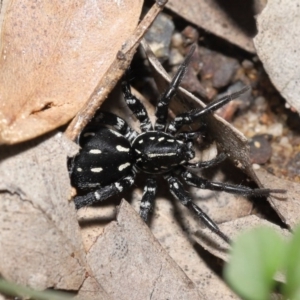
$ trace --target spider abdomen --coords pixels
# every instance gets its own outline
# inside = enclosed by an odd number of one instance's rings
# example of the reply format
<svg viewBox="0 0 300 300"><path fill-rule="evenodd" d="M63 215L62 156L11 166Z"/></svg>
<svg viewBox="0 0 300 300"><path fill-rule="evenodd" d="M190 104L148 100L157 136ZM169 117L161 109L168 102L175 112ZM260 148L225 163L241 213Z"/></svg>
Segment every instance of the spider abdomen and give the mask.
<svg viewBox="0 0 300 300"><path fill-rule="evenodd" d="M129 174L132 168L133 162L133 157L130 142L124 137L116 131L103 127L98 127L96 131L90 128L83 131L80 138L80 145L82 148L79 155L75 156L71 178L73 185L81 189L94 189L108 185L116 181Z"/></svg>
<svg viewBox="0 0 300 300"><path fill-rule="evenodd" d="M167 133L158 131L149 131L139 135L133 142L132 147L134 153L135 159L135 164L138 168L144 172L156 174L157 173L164 173L169 171L178 165L183 164L194 157L194 152L182 141Z"/></svg>

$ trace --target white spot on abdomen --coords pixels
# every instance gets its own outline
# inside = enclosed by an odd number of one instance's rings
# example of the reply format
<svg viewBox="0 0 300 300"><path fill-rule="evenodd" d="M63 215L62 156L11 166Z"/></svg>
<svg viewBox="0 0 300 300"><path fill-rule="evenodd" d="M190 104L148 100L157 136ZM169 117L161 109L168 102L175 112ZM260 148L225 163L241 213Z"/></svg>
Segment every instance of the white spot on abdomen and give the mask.
<svg viewBox="0 0 300 300"><path fill-rule="evenodd" d="M123 147L119 145L115 147L117 148L116 149L120 152L129 152L130 149L128 148Z"/></svg>
<svg viewBox="0 0 300 300"><path fill-rule="evenodd" d="M103 170L100 166L99 168L91 168L91 171L97 173L101 172Z"/></svg>
<svg viewBox="0 0 300 300"><path fill-rule="evenodd" d="M121 171L126 168L130 166L131 165L128 161L127 163L125 163L119 166L118 169L120 171Z"/></svg>
<svg viewBox="0 0 300 300"><path fill-rule="evenodd" d="M77 168L78 173L79 172L82 172L82 168L78 167L80 168Z"/></svg>
<svg viewBox="0 0 300 300"><path fill-rule="evenodd" d="M94 154L101 154L101 150L97 149L91 149L89 152L89 153Z"/></svg>

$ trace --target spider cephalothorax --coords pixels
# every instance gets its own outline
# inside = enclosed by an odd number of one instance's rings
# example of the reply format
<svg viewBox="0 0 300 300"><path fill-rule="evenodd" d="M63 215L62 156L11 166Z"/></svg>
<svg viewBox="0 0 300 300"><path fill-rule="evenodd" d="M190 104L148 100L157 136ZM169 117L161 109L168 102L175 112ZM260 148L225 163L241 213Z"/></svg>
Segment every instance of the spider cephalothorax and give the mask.
<svg viewBox="0 0 300 300"><path fill-rule="evenodd" d="M156 131L150 131L141 134L133 141L132 146L135 156L135 164L138 169L146 173L155 174L161 173L165 173L172 170L176 166L187 163L190 160L194 158L195 154L191 148L193 143L184 143L182 140L178 139L171 135L164 132Z"/></svg>
<svg viewBox="0 0 300 300"><path fill-rule="evenodd" d="M194 158L193 141L199 132L179 132L183 125L200 122L203 117L219 108L246 91L247 87L238 92L215 101L210 104L203 109L195 109L179 115L167 125L167 113L170 100L176 93L195 48L193 45L189 53L172 80L169 87L162 95L158 102L156 110L156 124L153 128L143 104L131 92L127 80L122 83L124 97L127 104L140 122L140 126L142 133L138 133L131 129L123 119L111 113L101 111L83 131L79 139L79 143L82 148L79 154L71 162L71 176L72 184L79 189L89 191L86 195L76 197L74 201L77 209L104 200L129 188L134 182L136 173L141 172L148 174L140 207L141 217L146 221L149 213L153 206L157 185L155 175L162 174L168 183L170 191L182 204L190 209L209 228L227 242L231 241L219 228L193 201L183 187L181 180L188 185L200 188L254 196L267 195L278 192L282 194L283 190L259 189L253 189L243 186L209 181L193 173L189 168L205 168L216 165L226 158L225 153L220 153L216 158L209 161L192 163L188 161Z"/></svg>

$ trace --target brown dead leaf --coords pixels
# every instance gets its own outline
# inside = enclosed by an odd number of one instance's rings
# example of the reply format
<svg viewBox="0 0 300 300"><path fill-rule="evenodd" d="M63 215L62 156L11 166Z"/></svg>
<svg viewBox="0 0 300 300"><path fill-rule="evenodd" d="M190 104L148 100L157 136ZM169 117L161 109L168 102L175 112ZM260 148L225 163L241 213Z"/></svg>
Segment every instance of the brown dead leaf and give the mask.
<svg viewBox="0 0 300 300"><path fill-rule="evenodd" d="M104 232L97 240L88 253L87 258L97 282L99 282L113 299L203 299L207 299L198 292L194 284L184 273L168 255L156 240L147 226L133 209L126 201L122 201L118 215L117 222L112 222L106 227Z"/></svg>
<svg viewBox="0 0 300 300"><path fill-rule="evenodd" d="M285 189L287 192L287 194L267 198L269 202L278 214L282 221L292 229L296 229L295 228L300 222L300 204L299 199L300 191L300 187L299 183L294 182L282 179L275 176L262 169L256 170L256 174L261 182L266 186L273 188Z"/></svg>
<svg viewBox="0 0 300 300"><path fill-rule="evenodd" d="M116 58L117 52L121 49L123 44L132 33L138 22L143 0L103 1L88 1L82 0L62 2L45 1L41 2L7 0L1 11L2 31L0 66L0 100L1 104L0 117L0 143L14 143L30 139L65 124L71 119L87 100L102 77Z"/></svg>
<svg viewBox="0 0 300 300"><path fill-rule="evenodd" d="M5 278L20 284L40 289L52 287L69 290L77 290L82 283L85 276L86 262L73 202L67 200L71 193L70 181L66 166L67 157L76 154L77 146L71 143L59 134L32 142L28 142L17 146L4 146L0 148L1 153L0 162L0 256L0 273Z"/></svg>
<svg viewBox="0 0 300 300"><path fill-rule="evenodd" d="M245 1L237 1L233 0L229 1L204 1L198 0L190 1L188 6L185 0L170 0L167 5L167 7L188 21L220 37L225 39L234 44L250 52L256 52L252 40L252 39L256 32L255 19L255 15L259 13L265 4L265 0Z"/></svg>

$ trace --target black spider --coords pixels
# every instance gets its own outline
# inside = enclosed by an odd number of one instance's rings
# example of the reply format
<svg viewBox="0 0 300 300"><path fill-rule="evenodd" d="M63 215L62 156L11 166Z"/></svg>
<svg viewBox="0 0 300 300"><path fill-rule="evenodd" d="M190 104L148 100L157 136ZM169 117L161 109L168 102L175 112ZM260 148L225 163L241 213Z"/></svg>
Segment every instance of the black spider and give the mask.
<svg viewBox="0 0 300 300"><path fill-rule="evenodd" d="M193 110L179 115L167 125L167 118L169 102L176 93L195 48L193 45L189 53L172 80L168 88L159 99L156 109L156 116L157 120L154 129L143 105L131 92L127 80L122 83L123 92L126 103L140 122L140 126L142 133L138 133L131 129L125 121L112 113L101 112L94 119L83 131L79 139L79 143L82 148L79 154L73 160L71 166L71 179L73 185L81 190L89 191L86 195L75 197L74 201L77 209L106 199L127 189L133 185L137 171L149 174L145 185L140 207L140 215L146 222L149 213L153 206L157 185L155 175L162 174L168 183L170 191L182 204L190 209L209 228L229 244L230 239L221 231L214 221L197 206L186 191L178 177L188 185L200 188L252 196L259 196L285 192L281 190L261 189L253 189L243 186L209 181L194 174L189 168L205 168L213 166L223 161L227 156L223 153L219 154L216 158L209 161L193 163L188 162L196 156L193 150L193 140L199 132L178 132L183 125L190 124L200 120L204 116L216 110L248 90L247 86L240 91L213 102L204 108ZM114 128L110 129L105 126Z"/></svg>

